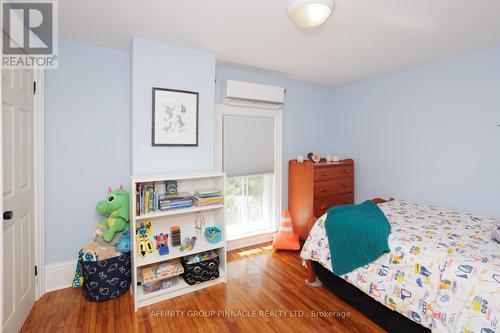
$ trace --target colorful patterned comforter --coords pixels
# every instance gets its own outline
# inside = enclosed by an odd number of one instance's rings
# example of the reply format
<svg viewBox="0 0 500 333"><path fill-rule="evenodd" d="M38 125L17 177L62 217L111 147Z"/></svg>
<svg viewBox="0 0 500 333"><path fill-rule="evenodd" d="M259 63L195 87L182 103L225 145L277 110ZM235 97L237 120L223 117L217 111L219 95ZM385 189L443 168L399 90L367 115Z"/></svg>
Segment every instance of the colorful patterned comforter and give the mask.
<svg viewBox="0 0 500 333"><path fill-rule="evenodd" d="M359 268L341 277L384 305L429 328L434 332L472 332L483 333L500 332L500 244L494 242L490 237L498 222L493 219L476 217L470 214L464 214L429 206L414 204L402 201L392 201L378 205L391 223L392 230L388 241L391 252L383 255L368 265ZM304 259L317 261L332 272L330 252L324 226L326 214L315 223L300 255Z"/></svg>

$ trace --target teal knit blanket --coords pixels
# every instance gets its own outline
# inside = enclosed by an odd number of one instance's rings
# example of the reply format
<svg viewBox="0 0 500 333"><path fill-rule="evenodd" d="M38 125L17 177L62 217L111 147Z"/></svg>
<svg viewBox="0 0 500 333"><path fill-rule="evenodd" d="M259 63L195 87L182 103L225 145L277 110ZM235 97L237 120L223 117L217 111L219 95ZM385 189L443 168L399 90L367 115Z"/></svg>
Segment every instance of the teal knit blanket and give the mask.
<svg viewBox="0 0 500 333"><path fill-rule="evenodd" d="M325 227L329 243L333 272L337 275L343 275L356 269L372 262L384 253L390 251L388 244L388 237L391 231L390 225L384 214L376 204L371 201L367 201L358 205L348 205L338 206L331 208L327 211L327 218L325 223Z"/></svg>

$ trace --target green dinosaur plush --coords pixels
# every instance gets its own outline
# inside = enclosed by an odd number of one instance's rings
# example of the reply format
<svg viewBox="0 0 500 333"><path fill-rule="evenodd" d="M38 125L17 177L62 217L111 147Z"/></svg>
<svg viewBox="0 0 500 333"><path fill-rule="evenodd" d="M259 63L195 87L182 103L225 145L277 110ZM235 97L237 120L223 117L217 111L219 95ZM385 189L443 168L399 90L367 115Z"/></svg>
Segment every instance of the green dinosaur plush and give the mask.
<svg viewBox="0 0 500 333"><path fill-rule="evenodd" d="M108 193L105 199L97 203L96 210L99 214L108 216L109 217L98 225L107 229L107 230L103 232L102 236L105 241L111 241L116 233L124 230L127 228L129 220L129 194L121 185L119 189L113 191L109 187Z"/></svg>

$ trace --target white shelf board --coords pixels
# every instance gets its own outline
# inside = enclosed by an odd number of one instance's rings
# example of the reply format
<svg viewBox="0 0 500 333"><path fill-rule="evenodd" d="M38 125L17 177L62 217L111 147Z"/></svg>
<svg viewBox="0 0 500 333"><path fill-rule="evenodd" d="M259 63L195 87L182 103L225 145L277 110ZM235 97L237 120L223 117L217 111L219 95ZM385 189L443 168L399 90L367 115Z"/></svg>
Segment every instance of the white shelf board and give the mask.
<svg viewBox="0 0 500 333"><path fill-rule="evenodd" d="M196 179L209 178L222 177L226 175L222 172L212 171L197 171L195 172L176 173L162 174L138 174L131 177L132 181L137 183L159 181L173 180Z"/></svg>
<svg viewBox="0 0 500 333"><path fill-rule="evenodd" d="M194 247L192 251L180 251L180 247L172 247L170 244L169 247L170 253L166 255L159 255L156 250L152 253L147 253L144 257L137 255L135 267L140 267L148 265L178 258L195 254L202 252L223 248L226 246L224 240L222 240L218 243L214 244L210 243L203 239L201 240L197 240Z"/></svg>
<svg viewBox="0 0 500 333"><path fill-rule="evenodd" d="M139 308L175 297L189 293L215 285L221 283L225 282L225 277L221 270L219 278L201 283L193 285L189 285L180 277L176 285L170 288L164 289L154 292L148 294L144 294L142 286L137 286L137 294L136 296L137 308Z"/></svg>
<svg viewBox="0 0 500 333"><path fill-rule="evenodd" d="M224 208L224 204L213 204L215 205L199 206L194 206L186 208L181 208L168 210L145 214L136 216L136 220L139 221L143 220L159 218L163 217L183 214L194 213L211 210L216 209Z"/></svg>

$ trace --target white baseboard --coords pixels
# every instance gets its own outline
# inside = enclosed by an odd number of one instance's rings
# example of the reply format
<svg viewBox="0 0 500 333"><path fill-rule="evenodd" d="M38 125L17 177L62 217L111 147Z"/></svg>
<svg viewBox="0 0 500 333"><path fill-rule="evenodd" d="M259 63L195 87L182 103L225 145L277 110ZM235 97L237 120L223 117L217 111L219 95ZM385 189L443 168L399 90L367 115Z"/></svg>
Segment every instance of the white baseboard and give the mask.
<svg viewBox="0 0 500 333"><path fill-rule="evenodd" d="M71 287L75 272L76 266L76 260L67 260L69 261L64 261L46 265L45 270L45 293L69 287Z"/></svg>
<svg viewBox="0 0 500 333"><path fill-rule="evenodd" d="M275 232L274 229L273 231L267 232L246 237L230 240L226 241L227 251L229 251L250 246L267 242L272 241L272 236Z"/></svg>

